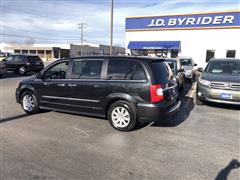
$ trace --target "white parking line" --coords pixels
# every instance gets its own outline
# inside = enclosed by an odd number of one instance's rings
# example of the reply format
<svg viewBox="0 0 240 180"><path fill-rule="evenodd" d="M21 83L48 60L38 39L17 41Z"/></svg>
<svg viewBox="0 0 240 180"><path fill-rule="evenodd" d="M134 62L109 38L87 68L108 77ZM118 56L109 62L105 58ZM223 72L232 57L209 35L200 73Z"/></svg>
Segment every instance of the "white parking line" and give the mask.
<svg viewBox="0 0 240 180"><path fill-rule="evenodd" d="M196 90L196 85L198 84L194 83L193 83L190 90L189 91L186 95L186 97L190 97L189 98L185 104L184 103L184 108L188 107L191 101L191 97L192 99Z"/></svg>

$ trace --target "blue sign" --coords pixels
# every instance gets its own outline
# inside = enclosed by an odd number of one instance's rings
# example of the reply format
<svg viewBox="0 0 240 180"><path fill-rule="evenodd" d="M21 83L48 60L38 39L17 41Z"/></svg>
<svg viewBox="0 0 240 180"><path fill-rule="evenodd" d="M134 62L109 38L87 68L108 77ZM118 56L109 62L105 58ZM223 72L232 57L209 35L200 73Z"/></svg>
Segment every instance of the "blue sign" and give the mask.
<svg viewBox="0 0 240 180"><path fill-rule="evenodd" d="M125 27L126 31L143 30L152 30L157 29L155 30L168 29L195 29L222 28L240 28L240 11L238 12L231 12L213 13L199 14L177 15L162 16L146 17L140 17L126 18L126 25Z"/></svg>

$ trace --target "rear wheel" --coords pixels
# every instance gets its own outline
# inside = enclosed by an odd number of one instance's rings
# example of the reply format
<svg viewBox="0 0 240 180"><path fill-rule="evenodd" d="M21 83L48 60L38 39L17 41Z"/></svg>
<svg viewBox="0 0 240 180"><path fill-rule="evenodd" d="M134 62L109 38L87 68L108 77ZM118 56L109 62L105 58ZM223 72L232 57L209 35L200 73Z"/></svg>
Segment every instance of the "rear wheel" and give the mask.
<svg viewBox="0 0 240 180"><path fill-rule="evenodd" d="M23 66L22 66L18 68L18 73L21 75L25 75L26 73L26 68Z"/></svg>
<svg viewBox="0 0 240 180"><path fill-rule="evenodd" d="M3 74L0 74L0 78L4 77L3 76Z"/></svg>
<svg viewBox="0 0 240 180"><path fill-rule="evenodd" d="M133 105L132 104L125 101L117 101L111 105L108 111L108 117L109 121L113 128L114 128L120 131L130 131L134 129L136 127L137 123L137 118L136 111Z"/></svg>
<svg viewBox="0 0 240 180"><path fill-rule="evenodd" d="M28 114L34 114L39 112L39 108L37 99L36 98L35 94L30 91L27 91L23 92L23 93L21 97L21 104L24 111Z"/></svg>

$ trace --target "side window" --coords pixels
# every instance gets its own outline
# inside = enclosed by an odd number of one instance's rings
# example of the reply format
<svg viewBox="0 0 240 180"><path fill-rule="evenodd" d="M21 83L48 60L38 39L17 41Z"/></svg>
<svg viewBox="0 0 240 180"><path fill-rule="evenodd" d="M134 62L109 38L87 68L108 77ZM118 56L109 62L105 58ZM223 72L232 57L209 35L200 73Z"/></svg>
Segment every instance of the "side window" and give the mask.
<svg viewBox="0 0 240 180"><path fill-rule="evenodd" d="M7 57L5 60L8 61L13 61L14 57L12 56Z"/></svg>
<svg viewBox="0 0 240 180"><path fill-rule="evenodd" d="M101 79L101 74L102 70L103 60L83 60L79 61L75 61L73 65L73 68L71 78L74 79Z"/></svg>
<svg viewBox="0 0 240 180"><path fill-rule="evenodd" d="M66 62L62 62L55 65L46 70L44 74L44 79L66 79L66 77L68 66L68 62L64 61Z"/></svg>
<svg viewBox="0 0 240 180"><path fill-rule="evenodd" d="M227 50L226 57L229 58L235 58L236 50Z"/></svg>
<svg viewBox="0 0 240 180"><path fill-rule="evenodd" d="M143 68L141 64L135 61L117 60L111 60L109 61L108 70L108 74L107 78L110 80L144 80L146 79L145 74Z"/></svg>
<svg viewBox="0 0 240 180"><path fill-rule="evenodd" d="M24 61L26 58L23 56L15 56L13 60L16 61Z"/></svg>
<svg viewBox="0 0 240 180"><path fill-rule="evenodd" d="M215 50L207 50L206 55L206 62L207 62L212 58L215 56Z"/></svg>

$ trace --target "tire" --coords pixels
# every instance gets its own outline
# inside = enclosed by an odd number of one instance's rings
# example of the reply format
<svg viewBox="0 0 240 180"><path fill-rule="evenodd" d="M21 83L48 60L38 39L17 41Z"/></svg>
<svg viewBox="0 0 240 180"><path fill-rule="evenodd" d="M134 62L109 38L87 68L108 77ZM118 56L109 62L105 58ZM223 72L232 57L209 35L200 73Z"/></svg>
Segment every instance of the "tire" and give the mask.
<svg viewBox="0 0 240 180"><path fill-rule="evenodd" d="M138 121L137 120L137 114L134 105L131 104L131 103L124 101L116 101L109 107L108 112L108 118L109 122L114 129L127 132L133 130L136 126Z"/></svg>
<svg viewBox="0 0 240 180"><path fill-rule="evenodd" d="M40 111L38 102L36 97L34 93L30 91L24 91L21 96L21 102L20 100L23 110L28 114L35 114L39 112Z"/></svg>
<svg viewBox="0 0 240 180"><path fill-rule="evenodd" d="M179 85L179 91L181 91L181 93L184 89L184 83L183 81L180 87Z"/></svg>
<svg viewBox="0 0 240 180"><path fill-rule="evenodd" d="M3 74L0 74L0 80L3 76Z"/></svg>
<svg viewBox="0 0 240 180"><path fill-rule="evenodd" d="M26 73L26 67L24 66L20 66L18 69L18 74L23 75L27 74Z"/></svg>

